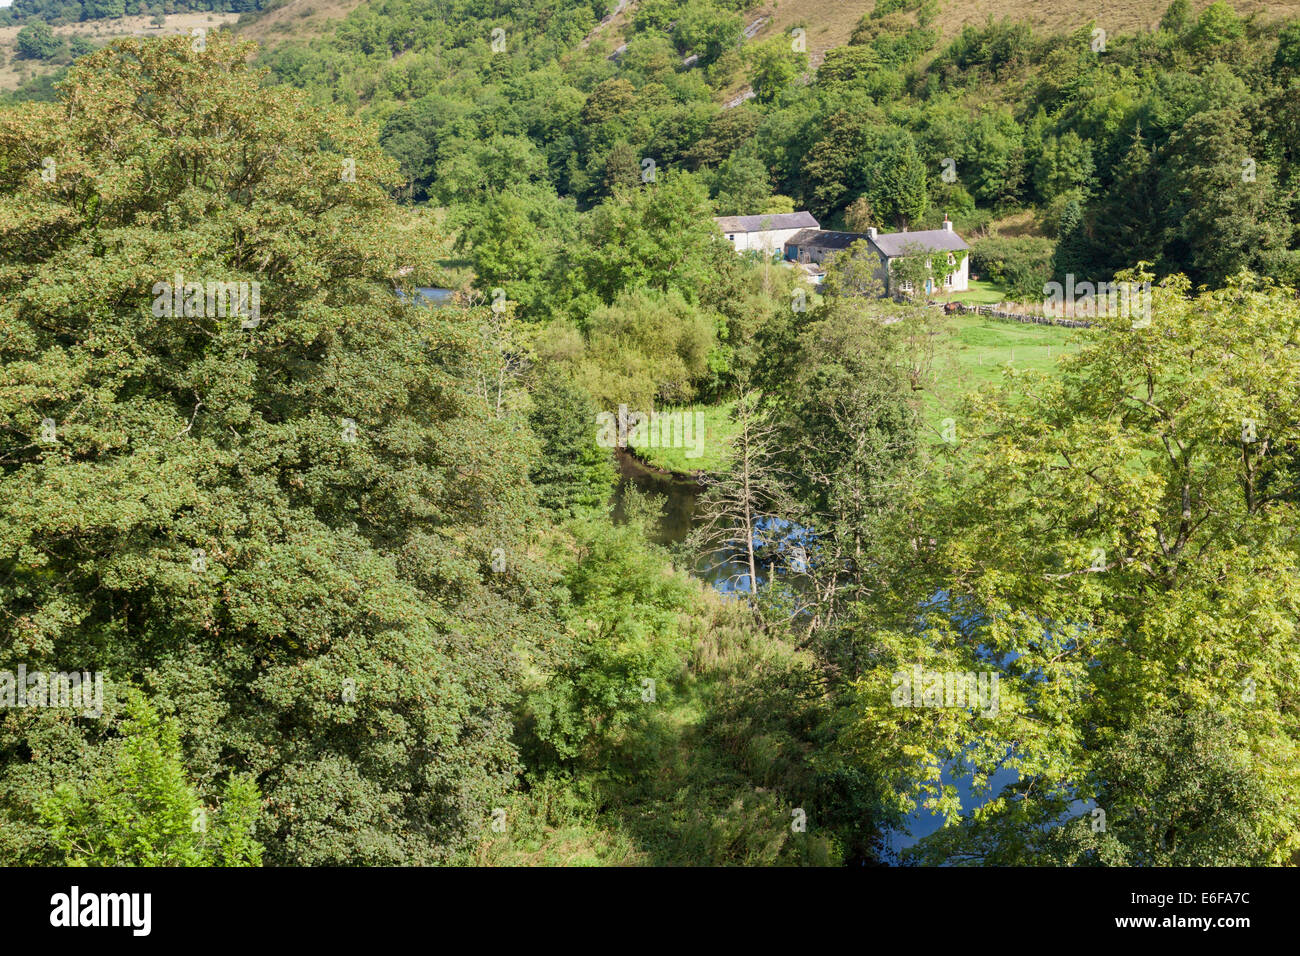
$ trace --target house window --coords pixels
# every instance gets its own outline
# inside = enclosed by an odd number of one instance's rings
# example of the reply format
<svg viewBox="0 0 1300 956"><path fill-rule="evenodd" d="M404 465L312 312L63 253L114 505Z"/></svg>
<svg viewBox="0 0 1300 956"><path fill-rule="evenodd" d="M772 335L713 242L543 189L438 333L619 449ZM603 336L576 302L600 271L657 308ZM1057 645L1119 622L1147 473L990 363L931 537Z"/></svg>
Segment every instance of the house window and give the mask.
<svg viewBox="0 0 1300 956"><path fill-rule="evenodd" d="M728 234L726 238L729 240L734 241L736 235L732 234Z"/></svg>
<svg viewBox="0 0 1300 956"><path fill-rule="evenodd" d="M951 266L956 264L955 256L950 252L948 255L948 264Z"/></svg>
<svg viewBox="0 0 1300 956"><path fill-rule="evenodd" d="M947 286L952 286L954 277L952 273L950 273L945 276L944 285Z"/></svg>
<svg viewBox="0 0 1300 956"><path fill-rule="evenodd" d="M910 293L914 290L912 284L909 280L902 280L899 285L900 291Z"/></svg>

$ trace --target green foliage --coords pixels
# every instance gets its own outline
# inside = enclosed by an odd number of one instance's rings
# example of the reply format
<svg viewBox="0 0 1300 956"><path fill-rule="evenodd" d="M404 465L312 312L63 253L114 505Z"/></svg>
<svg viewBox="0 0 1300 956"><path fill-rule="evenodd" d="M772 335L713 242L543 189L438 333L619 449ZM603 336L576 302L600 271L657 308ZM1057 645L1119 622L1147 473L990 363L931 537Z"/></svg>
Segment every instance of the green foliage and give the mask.
<svg viewBox="0 0 1300 956"><path fill-rule="evenodd" d="M1028 60L1033 44L1033 32L1028 25L1005 19L996 22L991 15L984 26L965 25L958 36L938 58L934 66L936 72L943 72L950 66L961 71L970 71L996 80L1020 67Z"/></svg>
<svg viewBox="0 0 1300 956"><path fill-rule="evenodd" d="M266 79L246 69L247 50L215 35L201 54L181 38L90 53L81 39L61 102L0 113L0 667L102 668L115 677L102 719L45 710L0 712L0 856L42 863L423 864L450 862L863 863L917 797L955 819L915 851L920 862L1177 865L1280 863L1296 853L1293 580L1295 298L1238 272L1298 278L1296 27L1244 21L1225 4L1172 3L1158 32L1109 37L1104 57L1092 52L1088 27L1053 36L1007 21L968 26L936 55L938 3L882 0L795 94L806 60L781 37L747 42L742 0L635 3L621 56L592 28L608 8L583 0L391 0L360 5L315 41L277 44ZM1054 273L1102 280L1140 260L1222 289L1193 296L1179 277L1159 289L1154 333L1107 321L1055 377L1057 328L984 326L877 299L878 265L857 248L835 258L810 312L793 309L796 269L734 254L708 217L812 208L828 225L926 227L948 212L967 230L1024 207L1056 238L975 239L972 270L1031 301ZM807 568L768 541L781 572L747 600L722 604L650 543L658 505L625 488L622 525L606 516L613 475L594 412L707 402L716 419L740 393L751 455L718 455L710 507L769 511L814 531ZM887 692L895 668L982 669L993 654L1005 682L999 714L893 708ZM262 318L249 328L229 314L157 315L153 286L175 276L260 283ZM963 819L938 769L961 759L979 791L1008 762L1021 780ZM22 0L4 19L101 16L119 0ZM393 296L419 281L458 286L458 305L424 310ZM916 288L948 267L919 254L897 265ZM6 101L54 95L48 74ZM1107 810L1108 829L1094 832L1078 801ZM491 807L509 808L506 833L483 826ZM724 109L746 72L756 97ZM951 345L957 370L937 368L936 342ZM1002 383L958 408L967 384ZM920 425L951 416L935 444ZM417 216L396 200L446 207Z"/></svg>
<svg viewBox="0 0 1300 956"><path fill-rule="evenodd" d="M738 152L726 160L713 178L713 189L716 195L716 207L719 215L750 215L752 210L763 212L775 211L768 208L773 195L769 172L760 160L755 157Z"/></svg>
<svg viewBox="0 0 1300 956"><path fill-rule="evenodd" d="M85 55L92 52L97 48L94 42L90 38L83 35L78 34L69 38L68 43L68 48L70 53L74 58Z"/></svg>
<svg viewBox="0 0 1300 956"><path fill-rule="evenodd" d="M211 816L198 799L182 764L177 721L160 717L140 693L132 692L113 761L85 783L60 785L42 804L39 811L62 866L260 866L263 848L252 836L261 811L257 786L247 777L231 776Z"/></svg>
<svg viewBox="0 0 1300 956"><path fill-rule="evenodd" d="M915 411L909 400L909 390L899 364L899 342L878 315L861 316L860 309L875 307L875 300L847 300L836 297L828 302L800 337L793 374L775 401L781 412L779 447L783 450L786 473L792 476L792 487L805 506L813 526L829 534L842 534L849 540L860 542L880 504L886 499L889 476L915 454Z"/></svg>
<svg viewBox="0 0 1300 956"><path fill-rule="evenodd" d="M530 422L541 443L539 456L530 474L531 481L537 487L542 505L564 514L575 514L603 508L608 501L614 484L614 473L608 449L600 448L596 442L596 406L587 393L553 367L547 371L532 393L533 405Z"/></svg>
<svg viewBox="0 0 1300 956"><path fill-rule="evenodd" d="M1054 245L1050 240L1030 237L1012 238L993 237L976 241L970 248L970 272L1000 284L1014 301L1042 301L1044 284L1051 280Z"/></svg>
<svg viewBox="0 0 1300 956"><path fill-rule="evenodd" d="M928 207L927 172L911 137L904 134L900 137L886 137L868 166L867 176L868 184L867 194L877 215L902 229L923 217Z"/></svg>
<svg viewBox="0 0 1300 956"><path fill-rule="evenodd" d="M1061 822L1072 800L1091 800L1107 814L1107 836L1088 847L1069 836L1076 857L1106 863L1285 862L1300 842L1294 795L1297 724L1286 697L1297 667L1289 585L1297 558L1290 532L1294 502L1289 446L1278 443L1300 411L1291 381L1294 352L1286 346L1300 321L1294 297L1247 276L1223 289L1191 295L1187 280L1172 279L1155 290L1150 326L1134 328L1132 314L1105 317L1057 378L1022 372L967 405L950 458L943 456L897 527L908 540L935 540L907 564L908 596L878 593L873 601L872 670L859 681L860 717L850 736L861 759L895 778L899 793L921 798L956 822L955 789L938 781L937 768L960 756L979 794L996 767L1014 767L1021 781L992 798L959 829L937 836L949 861L1031 862L1046 828ZM918 662L932 671L997 671L1000 701L994 715L959 707L915 709L890 706L890 674ZM917 606L942 588L948 599L930 604L918 623ZM896 605L899 624L887 632L878 623Z"/></svg>
<svg viewBox="0 0 1300 956"><path fill-rule="evenodd" d="M82 21L98 19L118 18L137 11L135 6L128 7L125 0L15 0L9 8L0 12L6 19L17 21ZM167 13L177 13L195 11L241 12L262 9L264 0L167 0Z"/></svg>
<svg viewBox="0 0 1300 956"><path fill-rule="evenodd" d="M667 692L660 683L654 701L636 699L622 733L604 747L600 764L577 774L540 765L509 809L510 831L490 841L479 860L511 864L582 863L676 865L836 865L851 851L859 861L869 859L876 797L840 768L819 768L814 757L832 732L830 716L809 657L773 635L757 633L751 613L740 604L702 593L690 599L694 645L672 675ZM796 829L797 809L803 814L804 829Z"/></svg>
<svg viewBox="0 0 1300 956"><path fill-rule="evenodd" d="M709 263L716 247L709 200L703 185L695 176L681 172L660 173L653 183L619 190L582 222L579 239L571 253L571 308L614 302L624 291L644 287L662 292L675 291L688 300L696 300L709 272Z"/></svg>
<svg viewBox="0 0 1300 956"><path fill-rule="evenodd" d="M626 508L632 520L619 528L599 521L574 525L579 555L562 579L569 596L563 649L557 656L544 686L527 698L527 716L539 747L558 762L570 762L585 755L589 761L599 745L617 738L643 706L671 699L670 683L681 665L686 647L682 626L693 589L682 576L665 571L660 551L645 541L646 524L654 519L633 500Z"/></svg>
<svg viewBox="0 0 1300 956"><path fill-rule="evenodd" d="M935 15L936 5L932 0L917 3L910 0L899 0L899 2L877 3L875 9L858 23L849 40L850 46L862 46L872 51L879 63L890 68L904 68L911 65L936 44L939 33L927 27ZM908 8L915 9L915 15L910 17L903 11Z"/></svg>
<svg viewBox="0 0 1300 956"><path fill-rule="evenodd" d="M76 61L61 105L32 104L0 114L1 287L0 594L4 667L103 669L116 679L145 685L184 719L186 766L206 791L220 774L251 774L266 800L262 837L271 863L426 863L446 859L475 839L484 816L511 784L516 763L510 739L517 648L529 644L546 619L523 616L507 595L529 579L522 528L530 517L527 428L474 387L501 360L483 345L478 317L400 304L393 294L394 272L421 264L437 243L421 229L405 229L386 188L397 172L368 127L311 108L293 91L267 89L246 65L249 49L217 34L197 53L187 39L126 40ZM84 745L81 729L46 749L31 746L59 716L1 713L0 814L20 819L33 766L49 779ZM187 281L260 282L260 317L252 326L231 313L169 314L155 287L179 274ZM506 575L490 575L488 557L499 546L510 556ZM43 156L54 159L55 182L41 178ZM54 441L41 441L43 419L54 422Z"/></svg>
<svg viewBox="0 0 1300 956"><path fill-rule="evenodd" d="M549 319L555 307L557 277L565 248L576 237L577 223L572 206L561 201L545 187L522 185L488 193L479 203L459 207L460 228L456 240L456 248L466 252L481 291L490 297L494 289L501 288L510 300L518 303L521 317L534 321Z"/></svg>
<svg viewBox="0 0 1300 956"><path fill-rule="evenodd" d="M1159 29L1176 34L1182 34L1192 25L1193 18L1190 0L1172 0L1159 22Z"/></svg>
<svg viewBox="0 0 1300 956"><path fill-rule="evenodd" d="M692 54L699 56L699 65L706 67L716 62L726 52L739 46L742 38L744 23L739 13L707 3L683 3L678 8L671 35L679 53L683 55Z"/></svg>
<svg viewBox="0 0 1300 956"><path fill-rule="evenodd" d="M1275 69L1288 71L1293 74L1300 72L1300 20L1291 20L1280 34L1278 46L1273 63Z"/></svg>
<svg viewBox="0 0 1300 956"><path fill-rule="evenodd" d="M587 321L587 345L580 375L600 410L610 411L625 403L634 410L647 412L662 402L677 404L692 400L708 371L710 354L715 347L718 321L674 291L664 294L643 289L625 293L613 304L596 309Z"/></svg>
<svg viewBox="0 0 1300 956"><path fill-rule="evenodd" d="M870 247L865 240L856 240L847 250L829 255L823 265L825 272L820 291L829 296L877 297L886 291L883 279L884 267L879 256L870 251Z"/></svg>
<svg viewBox="0 0 1300 956"><path fill-rule="evenodd" d="M519 136L496 135L486 140L455 139L441 150L444 156L437 168L435 194L443 204L461 203L481 203L513 184L532 184L542 177L546 168L545 158L530 140Z"/></svg>
<svg viewBox="0 0 1300 956"><path fill-rule="evenodd" d="M1106 811L1105 837L1099 836L1098 857L1120 865L1171 866L1234 866L1267 865L1269 845L1277 835L1269 832L1269 820L1283 810L1264 784L1248 748L1242 746L1249 736L1232 719L1206 708L1178 714L1156 713L1145 716L1098 752L1094 770L1102 784L1096 800Z"/></svg>
<svg viewBox="0 0 1300 956"><path fill-rule="evenodd" d="M814 208L824 211L843 205L850 195L865 195L878 219L901 228L922 217L928 207L927 172L911 135L904 130L872 126L869 117L842 112L833 115L823 136L815 145L805 167L806 174L814 184Z"/></svg>
<svg viewBox="0 0 1300 956"><path fill-rule="evenodd" d="M1073 131L1069 131L1059 138L1051 137L1044 143L1033 174L1035 188L1042 199L1049 203L1056 198L1069 192L1086 193L1092 181L1094 167L1090 147Z"/></svg>
<svg viewBox="0 0 1300 956"><path fill-rule="evenodd" d="M807 53L793 51L789 39L783 36L775 36L765 42L746 48L746 57L749 65L751 85L760 103L766 103L773 100L797 77L808 68Z"/></svg>
<svg viewBox="0 0 1300 956"><path fill-rule="evenodd" d="M1165 266L1183 262L1192 278L1217 285L1242 268L1261 265L1261 253L1290 246L1294 228L1276 199L1275 174L1267 162L1253 159L1254 148L1240 112L1212 111L1193 116L1169 141L1162 158L1158 191L1165 208Z"/></svg>
<svg viewBox="0 0 1300 956"><path fill-rule="evenodd" d="M1087 238L1084 232L1083 206L1077 194L1066 194L1059 205L1060 211L1054 230L1059 238L1052 259L1052 276L1059 279L1073 273L1076 277L1085 275L1088 267L1087 248Z"/></svg>
<svg viewBox="0 0 1300 956"><path fill-rule="evenodd" d="M62 50L64 44L62 38L55 36L48 24L37 22L23 27L18 31L16 38L16 48L19 55L30 59L47 60L52 58Z"/></svg>
<svg viewBox="0 0 1300 956"><path fill-rule="evenodd" d="M1205 9L1197 20L1195 27L1186 35L1186 42L1190 50L1194 53L1203 55L1242 37L1245 31L1243 23L1231 6L1222 0L1217 0Z"/></svg>

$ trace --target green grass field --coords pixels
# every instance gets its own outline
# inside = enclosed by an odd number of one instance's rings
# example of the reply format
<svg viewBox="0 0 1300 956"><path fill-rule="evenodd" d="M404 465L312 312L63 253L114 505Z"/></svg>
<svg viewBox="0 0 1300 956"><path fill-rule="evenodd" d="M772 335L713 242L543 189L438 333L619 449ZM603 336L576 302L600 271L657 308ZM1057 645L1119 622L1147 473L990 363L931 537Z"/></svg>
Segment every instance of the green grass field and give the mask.
<svg viewBox="0 0 1300 956"><path fill-rule="evenodd" d="M1078 348L1076 331L1065 327L1014 322L973 315L960 315L950 318L946 340L934 360L935 385L926 402L927 419L932 426L954 412L965 396L986 384L998 381L1007 367L1053 371L1066 350Z"/></svg>
<svg viewBox="0 0 1300 956"><path fill-rule="evenodd" d="M1078 348L1075 330L1063 327L1015 322L974 315L958 315L947 318L947 329L934 359L934 386L921 395L926 426L938 432L944 418L954 417L963 399L983 386L1000 380L1007 368L1053 371L1066 351ZM727 445L735 428L730 418L732 403L717 406L693 405L684 410L701 413L704 430L703 454L695 458L686 458L687 449L634 447L639 457L654 467L679 473L714 472L724 465ZM684 409L673 408L660 411L680 411Z"/></svg>
<svg viewBox="0 0 1300 956"><path fill-rule="evenodd" d="M952 301L958 301L968 305L996 305L1004 301L1005 297L1003 290L993 283L983 280L970 280L967 292L953 293L947 297Z"/></svg>
<svg viewBox="0 0 1300 956"><path fill-rule="evenodd" d="M730 418L733 401L718 405L699 404L682 407L661 408L659 412L687 412L693 416L698 412L699 418L692 417L692 437L698 436L701 430L697 425L702 426L703 440L694 439L701 453L696 457L688 457L688 453L695 454L695 448L651 447L634 444L629 437L629 445L643 461L658 469L685 474L693 474L700 471L715 472L723 467L734 425Z"/></svg>
<svg viewBox="0 0 1300 956"><path fill-rule="evenodd" d="M955 416L965 396L1001 379L1006 368L1054 370L1062 355L1079 348L1075 330L1056 325L1036 325L973 315L956 315L948 318L948 327L935 358L933 387L921 395L927 427L939 431L943 419ZM718 471L723 465L734 426L731 419L732 402L719 406L689 405L688 412L701 412L705 441L699 458L686 458L686 450L669 447L636 447L637 457L662 470L685 473ZM683 411L679 408L665 408L661 411Z"/></svg>

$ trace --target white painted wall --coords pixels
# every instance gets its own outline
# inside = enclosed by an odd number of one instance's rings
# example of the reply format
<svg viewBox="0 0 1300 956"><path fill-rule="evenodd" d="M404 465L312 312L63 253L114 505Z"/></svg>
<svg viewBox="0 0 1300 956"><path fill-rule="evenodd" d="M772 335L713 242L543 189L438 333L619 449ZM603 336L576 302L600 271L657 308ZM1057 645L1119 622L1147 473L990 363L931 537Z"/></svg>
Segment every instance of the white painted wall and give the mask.
<svg viewBox="0 0 1300 956"><path fill-rule="evenodd" d="M964 292L969 290L969 261L970 263L969 251L967 251L961 262L960 267L955 271L954 281L950 291L959 292Z"/></svg>
<svg viewBox="0 0 1300 956"><path fill-rule="evenodd" d="M951 267L954 281L948 286L941 285L947 273L947 265L946 258L949 253L941 251L934 252L929 260L936 287L929 294L937 295L943 292L964 292L969 290L969 249L959 265ZM898 281L893 278L892 263L897 260L890 260L891 278L889 287L894 293L901 290L894 284ZM883 273L878 273L883 283L884 277Z"/></svg>
<svg viewBox="0 0 1300 956"><path fill-rule="evenodd" d="M761 252L784 254L784 248L786 241L806 227L790 229L767 230L745 233L726 233L738 253L756 249Z"/></svg>
<svg viewBox="0 0 1300 956"><path fill-rule="evenodd" d="M964 292L969 290L969 250L962 259L959 267L953 268L953 283L946 287L947 291L954 292ZM936 265L934 271L939 282L941 282L946 274L942 267L942 258ZM945 257L946 253L937 253L936 256Z"/></svg>

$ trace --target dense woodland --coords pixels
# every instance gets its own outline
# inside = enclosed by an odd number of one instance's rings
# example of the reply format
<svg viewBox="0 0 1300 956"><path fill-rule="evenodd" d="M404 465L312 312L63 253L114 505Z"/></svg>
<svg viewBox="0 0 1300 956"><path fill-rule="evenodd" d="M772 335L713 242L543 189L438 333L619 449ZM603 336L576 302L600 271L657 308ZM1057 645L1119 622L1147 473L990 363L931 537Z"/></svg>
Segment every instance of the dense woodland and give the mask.
<svg viewBox="0 0 1300 956"><path fill-rule="evenodd" d="M1155 31L1097 41L1091 22L1062 37L992 20L941 43L938 3L883 0L815 70L789 35L746 40L743 3L637 2L623 52L590 35L606 8L560 0L372 0L319 39L259 51L229 34L120 42L77 58L58 86L0 110L0 672L104 671L103 715L52 707L0 707L0 862L79 865L798 864L1281 865L1300 855L1300 541L1300 251L1296 251L1300 22L1267 23L1175 0ZM935 431L926 404L943 379L943 315L922 303L882 298L856 249L831 261L821 293L805 292L794 270L733 251L709 217L808 208L828 227L927 228L949 215L972 243L972 265L1016 295L1063 274L1154 283L1150 325L1101 316L1049 372L1009 368ZM598 412L690 404L729 409L732 436L704 485L695 535L674 550L657 543L658 500L617 484L613 455L596 441ZM261 321L156 314L153 286L175 275L261 283ZM895 676L914 670L999 675L996 709L898 706ZM750 568L750 588L723 596L691 572L721 546ZM893 858L885 843L919 803L950 823ZM1033 235L1001 237L997 220L1029 212ZM455 289L450 307L417 306L422 285ZM982 805L963 813L955 776L967 779ZM797 543L758 526L804 529Z"/></svg>
<svg viewBox="0 0 1300 956"><path fill-rule="evenodd" d="M1156 32L1104 38L1104 51L1095 52L1097 23L1082 23L1074 35L1038 36L1026 25L1002 22L967 28L945 48L938 45L939 4L885 0L861 22L847 46L831 50L813 75L787 35L740 45L745 19L738 4L649 2L636 5L626 49L614 61L600 42L575 50L599 13L588 4L519 4L509 21L497 14L478 18L453 4L392 1L359 7L331 37L308 46L282 45L267 59L275 77L381 121L384 147L399 160L413 198L476 211L479 196L514 205L562 242L569 201L580 211L598 204L619 185L638 185L643 160L695 175L724 215L803 207L832 224L920 227L950 215L962 229L978 228L995 211L1026 206L1039 211L1048 237L1060 237L1054 270L1110 273L1145 259L1162 275L1178 272L1216 285L1243 267L1293 283L1300 274L1295 245L1296 70L1300 70L1300 27L1245 21L1220 2L1194 16L1186 2L1173 2ZM749 82L757 96L731 109L719 104L719 93ZM509 32L506 52L492 52L489 32L499 25ZM944 159L953 159L956 182L944 181ZM512 197L495 197L508 183Z"/></svg>

